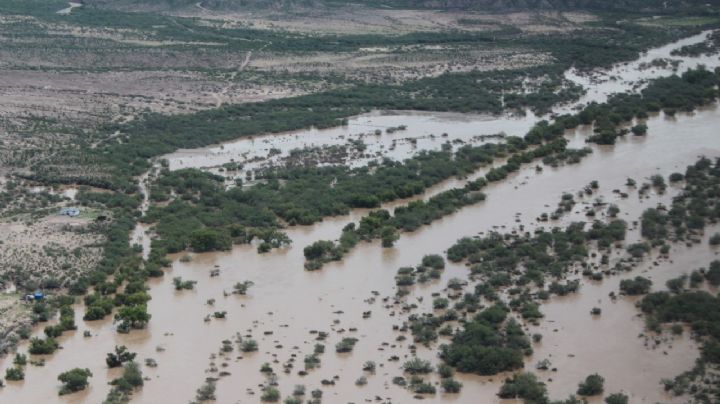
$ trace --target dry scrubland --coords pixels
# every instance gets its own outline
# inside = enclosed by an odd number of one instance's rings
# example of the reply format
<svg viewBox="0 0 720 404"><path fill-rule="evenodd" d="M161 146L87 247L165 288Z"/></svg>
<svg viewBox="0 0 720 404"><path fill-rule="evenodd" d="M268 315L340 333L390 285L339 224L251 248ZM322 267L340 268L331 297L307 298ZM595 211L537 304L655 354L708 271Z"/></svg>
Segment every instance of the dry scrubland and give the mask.
<svg viewBox="0 0 720 404"><path fill-rule="evenodd" d="M83 268L93 268L101 255L97 245L102 238L90 229L91 220L83 218L71 218L64 216L49 216L38 220L24 222L18 221L0 223L0 244L3 248L0 252L0 267L5 268L4 281L16 284L24 289L34 285L55 288L73 279L83 272Z"/></svg>
<svg viewBox="0 0 720 404"><path fill-rule="evenodd" d="M0 352L6 352L19 338L18 334L27 326L30 316L30 307L19 300L19 295L11 292L0 295Z"/></svg>
<svg viewBox="0 0 720 404"><path fill-rule="evenodd" d="M57 217L48 217L35 221L22 222L0 221L0 263L2 284L10 289L0 297L0 352L5 352L18 338L18 334L31 320L30 305L19 300L21 294L13 291L31 289L38 287L47 292L66 284L97 265L102 252L98 245L102 236L88 229L88 220Z"/></svg>
<svg viewBox="0 0 720 404"><path fill-rule="evenodd" d="M0 172L17 171L29 173L31 165L41 163L53 170L67 173L71 176L102 175L73 161L52 160L57 150L87 145L94 146L118 135L101 129L104 124L129 122L146 112L169 114L186 113L226 105L289 97L345 87L353 83L394 84L453 73L524 68L552 63L553 55L530 48L501 49L486 42L374 46L328 51L305 49L272 50L272 39L247 39L247 50L236 36L216 35L213 41L194 37L200 27L230 32L235 29L252 28L281 35L380 34L392 37L403 34L425 32L492 32L502 29L517 29L521 32L562 32L583 28L596 17L585 13L534 13L486 14L430 11L374 10L354 6L340 9L301 10L293 14L269 11L241 13L223 13L197 7L172 13L157 24L91 25L68 16L46 15L0 15L0 93L4 94L0 108Z"/></svg>
<svg viewBox="0 0 720 404"><path fill-rule="evenodd" d="M176 40L159 32L169 26L153 25L127 28L95 26L73 22L70 16L47 18L22 15L0 15L0 93L4 94L0 108L0 161L3 165L26 168L51 154L52 150L79 143L94 144L114 135L96 131L101 125L110 122L127 122L146 112L169 114L184 113L233 104L296 96L341 87L354 82L381 84L401 83L451 72L485 71L524 68L551 63L554 58L547 53L528 48L500 49L487 43L377 46L337 51L288 50L274 51L266 46L273 42L257 39L248 50L229 47L230 41L191 40L194 30L187 20L199 27L211 27L220 31L241 28L257 28L271 32L297 32L316 35L337 34L380 34L392 36L417 32L445 32L449 30L488 32L510 27L526 32L562 32L583 27L594 16L582 13L515 13L500 15L426 11L378 10L351 7L338 10L303 11L289 16L280 12L220 13L199 8L176 13L179 17L167 17L166 24L177 24ZM54 162L58 170L76 171L75 162L68 165Z"/></svg>
<svg viewBox="0 0 720 404"><path fill-rule="evenodd" d="M592 21L597 18L590 13L576 12L513 12L498 14L490 14L467 11L406 10L370 9L352 5L344 8L330 10L324 9L304 10L293 15L278 11L267 10L243 12L221 12L199 7L189 10L172 12L175 15L202 18L215 25L225 27L250 27L268 29L280 29L299 32L337 34L384 34L389 35L425 31L445 31L452 30L485 31L497 29L499 25L513 25L524 31L535 32L568 31L576 27L578 23Z"/></svg>
<svg viewBox="0 0 720 404"><path fill-rule="evenodd" d="M90 28L57 22L48 22L29 16L2 16L0 20L0 90L3 94L3 102L0 106L0 130L4 139L43 120L45 126L60 126L54 120L62 120L62 126L90 128L108 120L125 122L144 110L169 114L215 107L219 104L251 102L315 92L340 85L325 78L331 75L342 75L345 79L378 83L399 82L451 72L521 68L551 62L551 56L531 49L503 50L481 45L419 45L363 48L347 52L275 52L259 49L251 52L227 50L224 42L177 41L158 39L152 29ZM397 34L424 31L464 30L488 32L506 24L530 32L563 31L576 28L594 17L586 14L568 13L490 15L391 10L372 13L365 9L354 9L338 14L304 15L283 20L279 15L225 15L201 10L189 16L201 19L195 23L224 29L243 28L260 28L272 30L294 30L319 34ZM57 142L69 141L54 130L49 130ZM26 35L14 37L20 24ZM291 77L298 73L305 73L307 77ZM22 144L29 140L11 139Z"/></svg>
<svg viewBox="0 0 720 404"><path fill-rule="evenodd" d="M19 301L22 291L31 291L37 289L52 293L76 280L97 265L102 255L102 243L105 238L101 231L102 225L96 224L97 212L85 212L79 217L73 218L57 215L58 208L73 204L69 198L58 195L59 191L37 190L21 180L8 189L7 182L0 183L0 193L3 197L3 205L0 211L0 284L5 291L0 297L0 352L4 352L18 340L18 332L29 324L32 318L29 304Z"/></svg>

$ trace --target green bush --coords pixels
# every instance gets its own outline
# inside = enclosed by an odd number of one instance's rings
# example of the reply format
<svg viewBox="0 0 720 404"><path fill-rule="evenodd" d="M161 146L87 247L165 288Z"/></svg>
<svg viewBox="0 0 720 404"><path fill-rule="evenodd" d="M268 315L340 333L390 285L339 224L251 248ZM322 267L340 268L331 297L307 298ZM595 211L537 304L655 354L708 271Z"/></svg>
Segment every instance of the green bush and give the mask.
<svg viewBox="0 0 720 404"><path fill-rule="evenodd" d="M136 354L128 351L126 346L115 346L115 350L114 353L108 353L106 359L106 363L109 368L121 367L124 363L133 361L136 355Z"/></svg>
<svg viewBox="0 0 720 404"><path fill-rule="evenodd" d="M629 402L629 397L626 395L622 393L615 393L610 395L605 398L605 403L608 404L628 404Z"/></svg>
<svg viewBox="0 0 720 404"><path fill-rule="evenodd" d="M578 386L577 394L583 396L592 396L601 394L604 390L604 378L596 373L591 375L587 376L585 380Z"/></svg>
<svg viewBox="0 0 720 404"><path fill-rule="evenodd" d="M196 230L190 234L190 246L194 251L199 252L230 250L232 246L232 241L229 235L217 230L209 228Z"/></svg>
<svg viewBox="0 0 720 404"><path fill-rule="evenodd" d="M6 369L5 378L6 380L11 381L17 381L24 380L25 374L24 375L24 370L19 366L14 366L16 367L11 367Z"/></svg>
<svg viewBox="0 0 720 404"><path fill-rule="evenodd" d="M535 403L547 403L547 391L544 383L540 382L534 374L530 373L521 373L513 375L512 378L506 379L498 394L500 398L507 399L522 398L526 403L530 402Z"/></svg>
<svg viewBox="0 0 720 404"><path fill-rule="evenodd" d="M241 343L240 350L244 352L253 352L258 350L258 345L256 341L252 339L249 339L245 340Z"/></svg>
<svg viewBox="0 0 720 404"><path fill-rule="evenodd" d="M336 352L340 353L351 352L358 341L358 338L346 337L341 340L341 342L337 343L335 347L336 347Z"/></svg>
<svg viewBox="0 0 720 404"><path fill-rule="evenodd" d="M450 378L446 378L441 381L441 385L445 393L458 393L461 391L462 387L462 383L461 383L454 379Z"/></svg>
<svg viewBox="0 0 720 404"><path fill-rule="evenodd" d="M445 261L442 256L435 254L425 255L422 259L422 266L429 267L435 269L443 269L445 266Z"/></svg>
<svg viewBox="0 0 720 404"><path fill-rule="evenodd" d="M16 355L13 362L16 366L25 366L27 363L27 356L24 354L20 353L16 353Z"/></svg>
<svg viewBox="0 0 720 404"><path fill-rule="evenodd" d="M62 395L84 390L88 385L88 379L93 375L89 369L74 368L74 369L62 373L58 376L58 380L63 384L58 394Z"/></svg>
<svg viewBox="0 0 720 404"><path fill-rule="evenodd" d="M433 365L428 361L416 357L404 363L403 366L404 371L414 375L417 374L425 374L433 372Z"/></svg>
<svg viewBox="0 0 720 404"><path fill-rule="evenodd" d="M57 350L59 346L58 342L53 338L49 337L45 339L40 339L34 336L30 341L30 346L28 350L29 353L35 355L42 355L51 354Z"/></svg>
<svg viewBox="0 0 720 404"><path fill-rule="evenodd" d="M442 345L441 350L441 358L448 364L455 367L462 372L470 372L482 375L493 375L505 371L515 370L523 367L523 357L525 352L530 349L530 341L525 335L520 325L512 319L506 321L507 309L500 305L495 305L478 314L473 320L465 324L464 329L456 333L450 345Z"/></svg>
<svg viewBox="0 0 720 404"><path fill-rule="evenodd" d="M280 400L280 393L278 389L274 387L270 386L268 387L267 387L263 390L263 394L261 396L261 401L266 402L276 402Z"/></svg>
<svg viewBox="0 0 720 404"><path fill-rule="evenodd" d="M620 282L620 290L623 294L630 295L639 295L648 293L652 284L652 280L637 275L634 279L625 279Z"/></svg>

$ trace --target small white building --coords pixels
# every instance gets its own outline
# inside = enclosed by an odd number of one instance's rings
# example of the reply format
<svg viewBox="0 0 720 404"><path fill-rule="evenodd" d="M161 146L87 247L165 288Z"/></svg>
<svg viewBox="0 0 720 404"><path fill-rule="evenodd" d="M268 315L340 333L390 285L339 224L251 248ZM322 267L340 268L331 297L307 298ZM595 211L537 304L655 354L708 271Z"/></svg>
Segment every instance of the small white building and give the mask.
<svg viewBox="0 0 720 404"><path fill-rule="evenodd" d="M62 208L59 213L59 215L65 215L71 217L76 217L80 215L80 209L76 207L65 207L67 208Z"/></svg>

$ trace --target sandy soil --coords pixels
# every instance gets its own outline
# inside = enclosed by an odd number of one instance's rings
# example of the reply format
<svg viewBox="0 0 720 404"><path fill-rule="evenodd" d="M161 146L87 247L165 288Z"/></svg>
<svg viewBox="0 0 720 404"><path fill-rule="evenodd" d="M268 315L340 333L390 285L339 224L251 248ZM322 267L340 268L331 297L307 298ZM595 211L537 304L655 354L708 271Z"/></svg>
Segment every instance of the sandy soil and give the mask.
<svg viewBox="0 0 720 404"><path fill-rule="evenodd" d="M0 222L0 353L4 353L14 345L17 340L18 329L29 326L31 319L28 306L21 302L17 289L30 290L43 286L43 281L51 278L57 280L57 286L63 286L73 279L94 269L99 261L103 250L97 246L103 239L91 226L92 214L86 211L80 217L72 218L55 214L37 219L25 214L2 218ZM30 210L34 201L32 197L42 192L74 198L77 189L69 187L60 187L54 190L20 185L21 189L27 189L28 193L16 194L13 198L15 203L0 209L0 213L5 214L8 209L24 208ZM54 211L67 201L52 204L49 210ZM3 181L0 192L6 192L6 182Z"/></svg>
<svg viewBox="0 0 720 404"><path fill-rule="evenodd" d="M36 221L0 221L0 242L2 246L0 251L0 276L6 282L10 282L30 287L44 279L54 278L63 283L72 280L94 268L100 258L101 249L95 245L103 240L88 227L92 220L83 217L71 218L66 216L52 215Z"/></svg>
<svg viewBox="0 0 720 404"><path fill-rule="evenodd" d="M318 9L297 11L294 15L280 14L271 10L257 11L219 12L198 7L180 12L174 12L175 15L197 17L207 20L209 24L225 27L249 27L267 29L282 29L301 32L346 34L353 33L398 34L422 31L441 31L451 29L474 31L484 31L496 29L503 25L512 25L526 31L539 32L562 31L567 30L577 24L581 24L596 19L590 14L577 12L565 13L551 12L535 13L521 12L505 14L487 14L475 12L438 11L428 10L389 10L375 9L371 11L359 6L348 6L341 9L326 10Z"/></svg>
<svg viewBox="0 0 720 404"><path fill-rule="evenodd" d="M499 70L524 68L548 63L552 60L549 55L528 51L483 49L474 47L449 49L418 46L395 48L365 48L358 52L348 53L318 53L298 55L290 55L267 53L261 53L254 57L250 65L256 69L292 73L317 73L321 74L340 73L352 79L370 82L397 83L424 77L434 77L445 73L456 72Z"/></svg>
<svg viewBox="0 0 720 404"><path fill-rule="evenodd" d="M30 307L21 302L19 294L12 292L0 292L0 353L6 353L14 344L19 338L17 334L22 327L27 327L30 321Z"/></svg>

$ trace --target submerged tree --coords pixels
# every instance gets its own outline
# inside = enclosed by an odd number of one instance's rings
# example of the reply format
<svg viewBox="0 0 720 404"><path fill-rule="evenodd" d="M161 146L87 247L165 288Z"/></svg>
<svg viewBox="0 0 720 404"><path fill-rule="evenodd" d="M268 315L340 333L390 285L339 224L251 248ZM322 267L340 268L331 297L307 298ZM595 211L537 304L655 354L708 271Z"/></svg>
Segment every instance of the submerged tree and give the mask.
<svg viewBox="0 0 720 404"><path fill-rule="evenodd" d="M89 385L88 379L93 375L89 369L74 368L74 369L62 373L58 376L58 380L63 383L63 385L58 393L61 395L67 394L83 390Z"/></svg>
<svg viewBox="0 0 720 404"><path fill-rule="evenodd" d="M121 367L123 363L132 361L135 358L136 354L128 351L126 346L122 345L123 346L115 346L115 350L114 353L108 353L106 359L106 363L109 368Z"/></svg>

